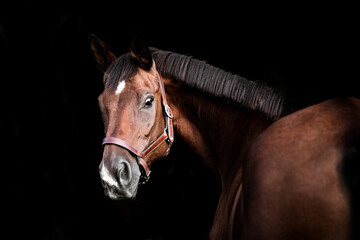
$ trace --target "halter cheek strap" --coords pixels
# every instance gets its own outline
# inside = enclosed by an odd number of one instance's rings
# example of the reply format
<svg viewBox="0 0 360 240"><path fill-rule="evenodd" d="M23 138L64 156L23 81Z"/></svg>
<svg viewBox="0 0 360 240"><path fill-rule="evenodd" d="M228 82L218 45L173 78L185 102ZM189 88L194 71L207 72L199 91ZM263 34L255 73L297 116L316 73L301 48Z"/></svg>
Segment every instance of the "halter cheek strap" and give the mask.
<svg viewBox="0 0 360 240"><path fill-rule="evenodd" d="M137 156L137 161L141 172L140 183L144 183L148 181L151 172L144 158L149 154L159 147L163 142L167 140L168 148L165 153L164 156L168 155L174 139L173 123L172 122L173 114L171 109L167 103L166 98L164 86L162 78L158 75L160 91L161 91L162 103L164 114L165 121L165 125L164 132L153 142L142 151L138 150L125 141L119 138L111 137L107 137L103 139L102 145L112 144L126 149L132 153Z"/></svg>

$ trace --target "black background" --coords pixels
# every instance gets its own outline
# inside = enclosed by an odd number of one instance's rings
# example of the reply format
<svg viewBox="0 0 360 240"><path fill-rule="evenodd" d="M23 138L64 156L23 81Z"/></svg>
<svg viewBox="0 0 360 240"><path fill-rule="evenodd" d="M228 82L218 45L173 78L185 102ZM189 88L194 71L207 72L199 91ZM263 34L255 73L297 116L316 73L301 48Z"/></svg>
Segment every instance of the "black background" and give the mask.
<svg viewBox="0 0 360 240"><path fill-rule="evenodd" d="M358 88L358 72L359 60L358 41L359 20L354 6L328 3L320 6L308 5L265 5L247 6L238 3L231 5L218 2L194 5L194 2L171 2L160 5L149 3L100 2L90 3L55 1L48 2L24 1L2 6L0 12L1 105L2 173L3 218L9 238L60 239L178 239L206 239L216 207L220 186L218 179L211 174L184 143L178 138L170 156L153 165L151 181L140 188L137 200L128 202L113 202L105 197L99 180L98 169L102 154L103 125L97 103L97 96L102 92L102 74L97 68L88 46L88 36L93 33L106 42L117 56L128 51L129 40L134 32L141 33L149 45L165 50L191 55L223 69L250 79L262 81L277 89L298 107L304 107L332 97L345 96L360 96Z"/></svg>

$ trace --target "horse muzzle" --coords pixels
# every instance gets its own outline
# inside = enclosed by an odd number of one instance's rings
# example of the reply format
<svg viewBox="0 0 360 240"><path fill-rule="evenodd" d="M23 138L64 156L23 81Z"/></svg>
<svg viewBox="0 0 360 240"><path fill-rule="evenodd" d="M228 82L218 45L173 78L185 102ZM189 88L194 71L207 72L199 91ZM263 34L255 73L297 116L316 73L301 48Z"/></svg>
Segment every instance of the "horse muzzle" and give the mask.
<svg viewBox="0 0 360 240"><path fill-rule="evenodd" d="M104 150L104 156L101 163L99 167L99 171L102 185L103 186L105 195L114 200L121 200L128 199L136 197L137 190L141 173L135 158L130 154L126 150L120 149L114 146L106 146Z"/></svg>

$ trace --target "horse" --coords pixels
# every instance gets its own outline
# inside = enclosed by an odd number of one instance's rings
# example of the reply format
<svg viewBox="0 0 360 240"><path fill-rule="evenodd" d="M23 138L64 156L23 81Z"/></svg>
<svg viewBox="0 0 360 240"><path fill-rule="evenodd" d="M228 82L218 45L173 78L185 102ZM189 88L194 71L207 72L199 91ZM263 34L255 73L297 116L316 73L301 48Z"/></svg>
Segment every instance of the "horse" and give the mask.
<svg viewBox="0 0 360 240"><path fill-rule="evenodd" d="M130 51L117 58L106 44L92 34L89 42L98 66L103 73L104 90L98 98L105 128L104 149L99 171L105 194L113 200L134 199L140 186L149 180L152 163L168 154L178 137L188 144L209 168L218 174L222 188L209 239L348 239L359 237L357 230L359 208L357 204L359 194L354 193L358 186L360 147L360 100L353 98L337 98L294 111L278 92L262 83L250 81L188 56L147 47L141 39L135 38L130 45Z"/></svg>

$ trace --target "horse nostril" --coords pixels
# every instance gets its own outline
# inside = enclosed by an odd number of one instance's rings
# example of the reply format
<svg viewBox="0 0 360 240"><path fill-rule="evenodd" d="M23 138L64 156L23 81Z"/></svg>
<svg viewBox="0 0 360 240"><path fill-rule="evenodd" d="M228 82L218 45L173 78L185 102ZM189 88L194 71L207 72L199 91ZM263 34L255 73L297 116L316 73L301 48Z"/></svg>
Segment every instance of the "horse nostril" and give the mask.
<svg viewBox="0 0 360 240"><path fill-rule="evenodd" d="M119 167L117 171L116 177L118 182L119 182L120 186L128 186L131 182L132 175L131 171L131 167L130 167L129 163L125 162L123 162L119 164Z"/></svg>

